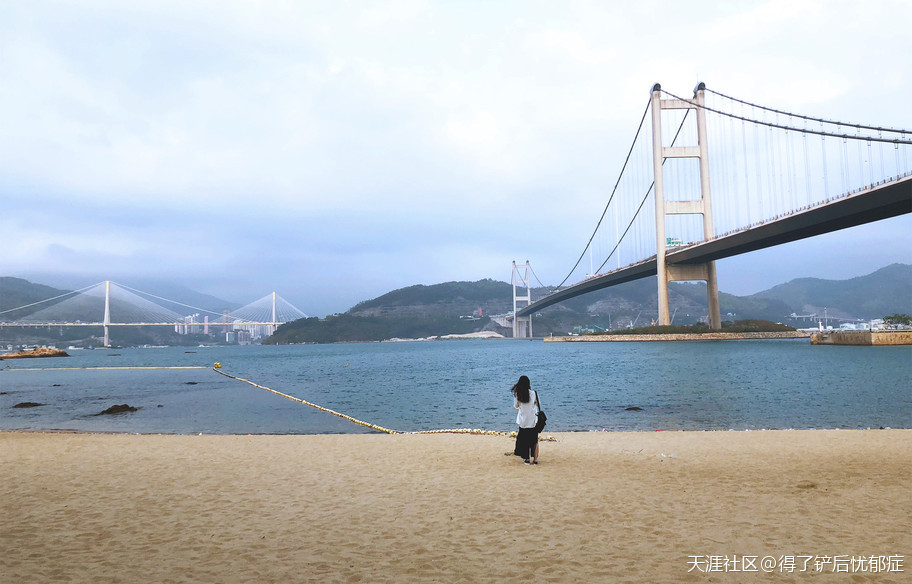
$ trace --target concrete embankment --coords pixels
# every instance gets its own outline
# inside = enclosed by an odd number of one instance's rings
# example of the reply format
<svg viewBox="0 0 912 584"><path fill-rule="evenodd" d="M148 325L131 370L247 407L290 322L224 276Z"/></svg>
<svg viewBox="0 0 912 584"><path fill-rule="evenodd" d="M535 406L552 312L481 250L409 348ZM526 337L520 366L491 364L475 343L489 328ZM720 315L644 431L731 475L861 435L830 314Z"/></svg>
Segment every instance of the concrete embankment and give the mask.
<svg viewBox="0 0 912 584"><path fill-rule="evenodd" d="M801 331L787 331L783 332L746 332L742 333L712 332L700 334L649 334L637 335L633 334L627 335L588 335L553 337L545 337L544 342L635 342L658 341L697 341L720 340L769 339L782 339L809 338L809 333Z"/></svg>
<svg viewBox="0 0 912 584"><path fill-rule="evenodd" d="M905 345L912 345L912 330L883 330L879 331L827 331L811 334L811 344L830 345L851 345L874 346Z"/></svg>

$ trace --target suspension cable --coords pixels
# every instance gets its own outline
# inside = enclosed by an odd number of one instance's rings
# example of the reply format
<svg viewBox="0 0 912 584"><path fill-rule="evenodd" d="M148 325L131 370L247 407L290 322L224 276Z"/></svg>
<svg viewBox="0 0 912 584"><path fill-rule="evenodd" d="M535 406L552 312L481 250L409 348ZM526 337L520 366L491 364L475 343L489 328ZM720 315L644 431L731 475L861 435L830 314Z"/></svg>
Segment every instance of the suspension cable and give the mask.
<svg viewBox="0 0 912 584"><path fill-rule="evenodd" d="M536 280L542 288L546 287L541 281L538 277L537 275L532 268L530 263L529 268L533 276L534 276Z"/></svg>
<svg viewBox="0 0 912 584"><path fill-rule="evenodd" d="M561 288L574 272L585 255L598 231L600 226L615 195L620 182L632 154L639 135L644 123L651 104L651 98L645 109L634 138L626 158L615 185L597 224L588 242L573 267L567 275L556 288Z"/></svg>
<svg viewBox="0 0 912 584"><path fill-rule="evenodd" d="M638 216L654 187L655 182L654 179L639 205L633 217L623 233L618 239L618 241L610 253L596 271L597 273L604 267L615 252ZM690 110L686 110L684 115L672 141L670 145L674 146L683 128ZM663 167L667 159L663 157L662 165Z"/></svg>
<svg viewBox="0 0 912 584"><path fill-rule="evenodd" d="M724 98L759 109L811 121L819 122L834 125L840 125L855 128L894 133L908 133L903 130L856 124L850 124L796 114L756 104L727 95L713 90L704 86L705 91L709 92Z"/></svg>
<svg viewBox="0 0 912 584"><path fill-rule="evenodd" d="M912 140L903 139L899 138L891 139L879 137L863 137L855 135L845 134L838 134L829 132L798 128L744 117L731 113L723 111L703 105L701 106L694 104L695 107L700 107L705 110L721 115L747 121L752 123L785 130L790 130L832 137L856 140L867 140L897 144L912 145ZM667 95L678 100L692 102L692 101L680 97L663 89L661 91ZM889 130L889 131L903 134L909 132L908 130ZM828 123L839 125L851 126L851 124L844 124L837 122L824 121Z"/></svg>

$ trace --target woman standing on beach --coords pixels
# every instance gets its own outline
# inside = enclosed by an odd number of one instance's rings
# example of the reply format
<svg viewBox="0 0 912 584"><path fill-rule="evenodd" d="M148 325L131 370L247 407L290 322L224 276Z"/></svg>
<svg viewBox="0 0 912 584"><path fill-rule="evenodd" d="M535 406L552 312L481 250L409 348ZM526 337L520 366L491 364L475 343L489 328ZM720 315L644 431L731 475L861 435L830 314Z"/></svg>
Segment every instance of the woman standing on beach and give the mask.
<svg viewBox="0 0 912 584"><path fill-rule="evenodd" d="M514 454L523 458L525 464L530 464L530 457L532 457L531 464L538 464L539 449L538 442L538 433L535 428L537 422L538 402L538 397L536 392L531 391L529 378L523 374L511 389L514 399L514 407L518 410L517 417L518 430Z"/></svg>

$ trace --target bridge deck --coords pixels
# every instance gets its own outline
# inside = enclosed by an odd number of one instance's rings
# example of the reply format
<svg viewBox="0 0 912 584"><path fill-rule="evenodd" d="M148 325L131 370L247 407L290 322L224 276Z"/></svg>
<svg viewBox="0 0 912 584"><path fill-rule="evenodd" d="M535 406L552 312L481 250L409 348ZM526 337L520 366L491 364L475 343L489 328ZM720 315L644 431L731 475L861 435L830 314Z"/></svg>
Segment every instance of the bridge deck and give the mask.
<svg viewBox="0 0 912 584"><path fill-rule="evenodd" d="M745 253L912 212L912 174L875 186L735 232L680 248L669 249L665 254L669 264L698 264ZM536 301L517 311L517 316L525 316L552 305L590 292L657 274L656 256L605 274L595 276Z"/></svg>

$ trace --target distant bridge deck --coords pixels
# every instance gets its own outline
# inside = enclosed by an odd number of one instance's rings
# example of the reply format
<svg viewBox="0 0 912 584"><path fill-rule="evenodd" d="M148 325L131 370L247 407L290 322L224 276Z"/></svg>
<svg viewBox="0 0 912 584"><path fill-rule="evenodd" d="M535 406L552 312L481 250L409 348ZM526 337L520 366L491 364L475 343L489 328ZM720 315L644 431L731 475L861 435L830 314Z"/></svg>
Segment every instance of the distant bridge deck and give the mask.
<svg viewBox="0 0 912 584"><path fill-rule="evenodd" d="M912 211L912 175L906 175L896 179L876 185L734 232L705 241L666 250L666 261L671 264L699 264L770 247L810 237L901 215ZM640 262L603 274L592 277L540 299L517 311L517 316L524 317L552 305L590 292L657 274L657 257L653 256Z"/></svg>

